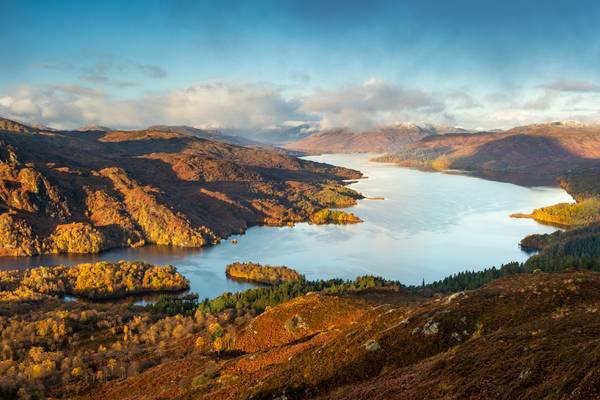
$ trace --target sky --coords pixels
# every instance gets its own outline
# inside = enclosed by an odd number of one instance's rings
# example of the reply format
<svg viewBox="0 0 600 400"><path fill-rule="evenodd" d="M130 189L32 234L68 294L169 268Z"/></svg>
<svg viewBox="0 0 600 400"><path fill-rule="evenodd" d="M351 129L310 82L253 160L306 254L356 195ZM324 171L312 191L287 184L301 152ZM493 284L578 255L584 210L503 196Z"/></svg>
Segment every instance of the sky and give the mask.
<svg viewBox="0 0 600 400"><path fill-rule="evenodd" d="M172 124L211 128L233 128L249 131L307 123L323 129L342 126L360 130L405 122L441 124L476 129L505 128L523 124L569 119L600 121L600 1L457 0L381 1L334 0L172 1L58 1L0 0L0 116L62 129L86 125L103 125L118 128L141 128L155 124Z"/></svg>

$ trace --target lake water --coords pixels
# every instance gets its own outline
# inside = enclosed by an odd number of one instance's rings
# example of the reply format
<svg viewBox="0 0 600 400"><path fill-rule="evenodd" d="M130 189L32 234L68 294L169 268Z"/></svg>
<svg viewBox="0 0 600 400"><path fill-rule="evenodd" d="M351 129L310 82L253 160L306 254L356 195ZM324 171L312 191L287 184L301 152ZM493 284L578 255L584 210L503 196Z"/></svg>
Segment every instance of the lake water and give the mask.
<svg viewBox="0 0 600 400"><path fill-rule="evenodd" d="M318 226L304 223L291 227L253 227L243 235L231 237L239 242L233 245L229 239L214 247L202 249L182 249L152 246L136 249L118 249L95 255L59 255L22 258L0 258L0 268L76 263L103 260L142 260L156 264L171 264L191 280L192 290L204 297L214 297L226 291L244 290L254 285L225 279L224 266L234 261L250 261L295 268L309 279L338 277L353 278L359 275L372 274L399 280L406 284L420 284L423 279L429 282L463 270L476 270L512 261L525 261L529 255L518 248L520 239L529 234L551 232L556 229L525 219L508 218L510 213L529 212L534 208L574 200L560 188L530 188L461 175L426 172L368 161L375 155L358 154L354 155L329 155L306 157L312 160L358 169L368 177L350 186L369 197L382 197L386 200L361 200L355 208L347 209L365 221L361 224L338 226Z"/></svg>

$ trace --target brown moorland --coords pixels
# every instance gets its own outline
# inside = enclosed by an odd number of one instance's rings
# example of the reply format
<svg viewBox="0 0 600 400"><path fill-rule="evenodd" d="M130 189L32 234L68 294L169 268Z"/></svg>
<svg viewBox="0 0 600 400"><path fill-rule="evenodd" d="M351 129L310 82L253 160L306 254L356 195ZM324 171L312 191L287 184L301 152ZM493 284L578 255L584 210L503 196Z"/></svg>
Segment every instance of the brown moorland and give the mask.
<svg viewBox="0 0 600 400"><path fill-rule="evenodd" d="M507 396L511 398L597 398L600 386L598 342L600 315L597 305L600 300L600 274L591 272L522 274L498 280L480 289L427 299L395 289L382 288L336 295L310 294L275 307L254 319L241 324L232 340L231 350L216 358L198 354L188 356L187 362L176 360L164 363L129 378L108 382L77 398L157 399L162 398L191 399L305 398L368 399L458 398L481 399Z"/></svg>

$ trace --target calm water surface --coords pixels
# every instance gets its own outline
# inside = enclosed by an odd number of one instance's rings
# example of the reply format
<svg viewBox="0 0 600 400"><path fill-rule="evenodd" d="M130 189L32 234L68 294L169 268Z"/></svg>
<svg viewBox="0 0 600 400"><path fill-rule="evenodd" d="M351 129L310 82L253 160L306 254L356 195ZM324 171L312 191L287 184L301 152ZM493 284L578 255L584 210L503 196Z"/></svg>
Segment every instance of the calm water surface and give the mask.
<svg viewBox="0 0 600 400"><path fill-rule="evenodd" d="M573 202L572 198L560 188L529 188L471 177L418 171L368 161L373 155L328 155L307 157L312 160L358 169L368 177L350 186L369 197L382 197L386 200L363 200L350 210L366 222L361 224L342 226L317 226L304 223L291 227L253 227L243 235L232 237L239 241L233 245L229 240L211 248L201 249L181 249L152 246L136 249L119 249L96 255L63 255L22 258L0 258L0 268L58 264L70 264L101 260L142 260L157 264L172 264L192 281L192 290L204 297L213 297L225 291L243 290L254 286L225 279L224 269L227 264L236 261L251 261L293 267L311 279L336 277L351 278L364 274L374 274L412 284L432 281L466 269L480 269L512 261L523 261L529 256L518 247L519 240L527 234L553 232L555 228L541 225L531 220L509 218L509 213L528 212L535 208L560 202Z"/></svg>

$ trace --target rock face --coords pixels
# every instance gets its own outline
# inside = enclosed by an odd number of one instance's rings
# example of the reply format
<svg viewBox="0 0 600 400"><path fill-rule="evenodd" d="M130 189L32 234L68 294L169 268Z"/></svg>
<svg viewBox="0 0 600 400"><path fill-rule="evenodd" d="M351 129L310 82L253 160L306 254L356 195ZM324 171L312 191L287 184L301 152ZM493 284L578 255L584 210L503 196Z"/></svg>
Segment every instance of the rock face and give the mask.
<svg viewBox="0 0 600 400"><path fill-rule="evenodd" d="M361 196L341 185L341 180L361 177L356 171L301 160L271 151L241 147L221 142L202 139L179 132L154 130L130 131L52 131L30 127L10 120L0 119L0 255L21 256L54 253L94 253L114 247L137 246L149 243L187 247L197 247L215 243L233 233L243 232L248 226L260 224L280 225L305 220L320 208L352 205Z"/></svg>
<svg viewBox="0 0 600 400"><path fill-rule="evenodd" d="M385 153L394 152L427 136L445 134L450 132L459 133L465 133L464 129L430 125L400 124L395 126L383 127L369 131L357 132L344 128L340 128L328 130L314 134L301 140L284 145L287 149L311 154L334 153L353 153L364 152Z"/></svg>

